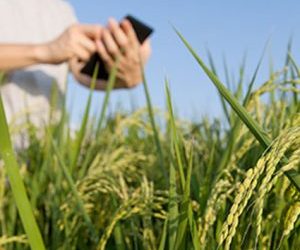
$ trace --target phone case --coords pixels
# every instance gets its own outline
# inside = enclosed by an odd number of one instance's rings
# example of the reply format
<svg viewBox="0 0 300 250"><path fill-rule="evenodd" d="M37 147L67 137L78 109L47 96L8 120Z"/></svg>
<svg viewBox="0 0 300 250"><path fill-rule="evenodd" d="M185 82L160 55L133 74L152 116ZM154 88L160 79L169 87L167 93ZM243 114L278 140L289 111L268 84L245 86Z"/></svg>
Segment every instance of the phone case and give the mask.
<svg viewBox="0 0 300 250"><path fill-rule="evenodd" d="M96 53L92 55L92 56L85 66L82 68L81 73L87 74L88 75L92 77L96 66L97 62L99 63L99 69L97 77L97 79L107 80L109 75L105 67L105 65L98 53ZM150 35L153 31L153 29L145 24L138 20L134 17L130 15L128 15L124 18L127 19L132 25L136 33L137 37L141 45L146 39L146 38L150 36Z"/></svg>

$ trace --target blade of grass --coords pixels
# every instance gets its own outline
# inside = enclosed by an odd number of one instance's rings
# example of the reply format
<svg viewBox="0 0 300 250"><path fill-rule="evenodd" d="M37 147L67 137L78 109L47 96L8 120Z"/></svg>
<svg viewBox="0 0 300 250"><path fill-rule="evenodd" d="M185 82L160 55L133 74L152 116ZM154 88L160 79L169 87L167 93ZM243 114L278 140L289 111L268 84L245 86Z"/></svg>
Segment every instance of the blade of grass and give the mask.
<svg viewBox="0 0 300 250"><path fill-rule="evenodd" d="M162 234L158 250L165 250L166 248L166 239L167 235L168 223L168 219L165 219L163 228L162 233Z"/></svg>
<svg viewBox="0 0 300 250"><path fill-rule="evenodd" d="M118 59L110 72L108 81L105 92L105 95L100 113L98 122L96 130L96 138L99 138L104 121L105 118L111 92L113 90L116 80L117 71L117 67ZM82 176L84 174L91 160L94 156L94 150L89 150L86 155L84 160L80 171ZM92 141L96 144L99 142L96 140Z"/></svg>
<svg viewBox="0 0 300 250"><path fill-rule="evenodd" d="M6 176L5 170L2 166L2 168L0 172L0 215L1 227L1 231L3 235L7 235L7 229L5 216L4 209L4 202L5 194Z"/></svg>
<svg viewBox="0 0 300 250"><path fill-rule="evenodd" d="M291 53L288 54L288 55L290 63L291 63L296 72L298 77L300 77L300 70L296 62Z"/></svg>
<svg viewBox="0 0 300 250"><path fill-rule="evenodd" d="M60 166L61 167L72 193L76 201L78 208L82 214L84 220L91 234L92 238L92 239L95 243L98 242L98 237L96 232L97 232L89 216L84 207L84 204L77 191L76 186L68 169L64 162L56 144L55 143L53 139L52 141L52 147L57 158Z"/></svg>
<svg viewBox="0 0 300 250"><path fill-rule="evenodd" d="M184 190L185 186L185 182L184 171L182 155L181 156L180 148L182 144L181 139L180 141L179 137L175 122L175 118L172 104L170 91L168 86L168 82L167 79L165 84L166 88L166 95L167 99L168 111L170 116L171 130L172 141L173 141L172 147L174 148L175 152L175 157L177 161L178 168L180 176L182 190Z"/></svg>
<svg viewBox="0 0 300 250"><path fill-rule="evenodd" d="M178 224L178 215L179 217L178 208L177 194L176 175L176 170L174 162L172 158L172 156L176 154L174 151L175 138L174 137L174 124L171 124L175 121L173 120L172 122L172 117L170 103L169 105L170 100L167 100L169 111L169 119L168 121L169 125L168 125L171 129L171 145L173 145L171 148L171 158L170 162L169 179L169 197L168 218L168 239L169 245L168 243L169 250L174 250L175 245L176 241L176 236ZM166 83L166 87L167 99L171 99L168 93L168 87Z"/></svg>
<svg viewBox="0 0 300 250"><path fill-rule="evenodd" d="M193 162L193 150L192 148L188 158L189 162L187 171L187 175L186 180L184 192L183 199L180 205L180 214L178 227L176 240L175 249L184 249L186 245L186 236L188 231L187 228L189 220L189 215L188 217L189 212L189 208L191 204L190 201L190 192L191 178ZM193 233L191 230L192 237L194 237Z"/></svg>
<svg viewBox="0 0 300 250"><path fill-rule="evenodd" d="M192 242L195 250L201 249L199 238L199 233L197 228L197 224L196 223L193 215L192 204L190 203L188 210L188 217L190 229L192 238Z"/></svg>
<svg viewBox="0 0 300 250"><path fill-rule="evenodd" d="M71 161L71 165L70 167L71 173L72 173L76 166L78 159L82 143L83 140L85 135L87 124L89 116L90 108L91 107L92 95L94 91L97 79L97 77L99 69L99 64L97 63L93 73L93 76L91 82L90 88L90 92L84 115L82 122L81 127L77 136L75 143L74 150L74 154Z"/></svg>
<svg viewBox="0 0 300 250"><path fill-rule="evenodd" d="M238 86L237 91L235 96L236 96L238 100L243 96L243 89L244 79L246 64L246 53L243 58L242 63L239 69L239 75Z"/></svg>
<svg viewBox="0 0 300 250"><path fill-rule="evenodd" d="M232 90L231 83L229 82L231 82L229 74L229 71L227 63L225 56L223 56L223 65L225 77L225 82L228 89Z"/></svg>
<svg viewBox="0 0 300 250"><path fill-rule="evenodd" d="M62 153L66 151L63 146L64 144L65 136L66 126L70 126L68 125L68 121L67 104L67 99L66 97L69 90L68 84L67 82L65 83L66 87L66 92L63 96L62 105L60 111L61 109L61 115L58 127L57 126L57 131L58 145L60 145L59 151Z"/></svg>
<svg viewBox="0 0 300 250"><path fill-rule="evenodd" d="M218 90L222 95L229 103L238 115L243 121L259 141L265 148L269 145L270 141L266 134L248 113L243 106L240 105L237 100L233 96L220 81L208 68L200 58L181 34L175 29L176 32L190 52L204 71L214 84Z"/></svg>
<svg viewBox="0 0 300 250"><path fill-rule="evenodd" d="M126 248L124 241L124 238L121 225L122 224L118 223L115 226L114 231L113 233L116 246L116 250L125 250ZM111 194L111 199L115 209L118 209L118 204L116 198L112 195Z"/></svg>
<svg viewBox="0 0 300 250"><path fill-rule="evenodd" d="M239 100L242 98L243 94L243 87L244 81L243 83L244 78L244 74L246 65L246 54L245 54L243 59L242 64L239 69L239 79L238 79L236 88L233 91L234 94L233 95ZM235 112L231 110L232 111L230 114L230 124L232 127L236 118L236 116ZM217 93L221 96L222 96L220 92ZM226 101L225 98L224 101Z"/></svg>
<svg viewBox="0 0 300 250"><path fill-rule="evenodd" d="M142 64L141 66L142 74L144 91L146 99L147 107L150 121L153 131L154 136L154 140L156 147L158 155L159 161L160 166L165 179L166 179L167 181L168 177L164 162L164 157L162 148L158 133L154 117L154 113L153 111L152 104L150 96L147 82L144 70Z"/></svg>
<svg viewBox="0 0 300 250"><path fill-rule="evenodd" d="M226 118L229 124L230 124L230 118L227 106L225 101L223 97L219 94L220 99L223 110ZM207 54L211 70L213 71L215 75L217 75L217 71L215 66L214 61L212 57L211 53L207 48Z"/></svg>
<svg viewBox="0 0 300 250"><path fill-rule="evenodd" d="M119 223L118 223L115 228L113 233L116 246L116 250L124 250L126 249L125 245L123 241L123 235L121 227Z"/></svg>
<svg viewBox="0 0 300 250"><path fill-rule="evenodd" d="M110 95L111 92L114 87L116 81L117 69L118 59L115 64L110 73L106 89L106 92L102 106L100 114L96 131L96 137L97 139L100 134L100 132L103 125L104 120L106 115L106 111L108 106Z"/></svg>
<svg viewBox="0 0 300 250"><path fill-rule="evenodd" d="M178 207L177 202L176 181L176 172L174 164L171 161L170 165L169 184L169 199L168 218L168 222L169 220L168 227L169 246L169 250L174 250L176 239L176 234L178 223Z"/></svg>
<svg viewBox="0 0 300 250"><path fill-rule="evenodd" d="M218 90L223 96L235 111L240 118L244 123L259 142L264 149L267 149L271 143L271 141L263 130L259 125L249 114L244 107L240 104L238 102L230 92L226 88L221 82L208 68L196 53L183 36L174 28L177 34L190 52L204 71ZM300 192L300 174L295 170L291 170L284 173L287 174L286 175Z"/></svg>
<svg viewBox="0 0 300 250"><path fill-rule="evenodd" d="M293 40L292 36L291 38L290 36L287 47L287 51L285 63L284 67L287 68L289 66L291 57L290 56L292 48ZM284 76L284 81L286 81L288 77L288 71L285 71Z"/></svg>
<svg viewBox="0 0 300 250"><path fill-rule="evenodd" d="M298 66L291 53L288 53L289 60L296 72L298 78L300 78L300 70ZM293 96L294 100L294 104L297 105L298 103L298 94L294 92ZM294 83L292 84L294 88L297 88L296 84ZM298 107L298 111L297 109L298 112L300 109L299 105Z"/></svg>
<svg viewBox="0 0 300 250"><path fill-rule="evenodd" d="M111 92L113 90L116 80L118 58L115 63L115 64L110 72L105 92L105 96L103 102L99 117L97 127L96 126L95 138L99 138L104 121L105 118ZM88 166L88 165L93 157L95 152L93 150L89 150L86 155L81 168L80 170L81 174L84 174ZM96 144L99 142L96 140L92 142Z"/></svg>
<svg viewBox="0 0 300 250"><path fill-rule="evenodd" d="M219 166L218 170L223 170L224 168L227 164L234 149L235 145L235 139L240 128L242 124L241 120L237 119L234 119L233 124L233 126L230 132L228 143L228 144L222 156ZM250 99L251 93L258 74L260 68L264 57L268 47L269 41L270 40L267 40L257 65L253 74L250 82L248 86L247 92L243 101L243 106L246 107ZM240 84L242 84L242 81L240 81Z"/></svg>
<svg viewBox="0 0 300 250"><path fill-rule="evenodd" d="M254 73L252 77L249 85L248 86L247 92L243 102L243 106L246 106L250 98L253 87L258 74L260 68L266 53L268 47L270 42L270 38L269 38L266 43L263 49L261 56L257 65Z"/></svg>
<svg viewBox="0 0 300 250"><path fill-rule="evenodd" d="M290 54L291 52L292 47L292 43L293 41L291 36L288 42L287 51L285 63L284 68L288 69L290 62L289 52ZM288 77L288 73L289 73L287 69L286 71L284 73L283 79L286 83ZM281 99L285 99L286 97L286 92L282 92L280 98Z"/></svg>
<svg viewBox="0 0 300 250"><path fill-rule="evenodd" d="M4 73L0 71L0 87L3 82L5 74Z"/></svg>
<svg viewBox="0 0 300 250"><path fill-rule="evenodd" d="M8 176L10 184L14 197L21 219L25 231L28 237L29 242L31 249L36 250L44 250L45 248L42 237L35 219L33 213L29 200L27 196L24 184L19 169L20 169L15 156L12 145L3 105L1 95L0 96L0 138L1 136L0 145L0 153L3 159L5 167L5 170Z"/></svg>

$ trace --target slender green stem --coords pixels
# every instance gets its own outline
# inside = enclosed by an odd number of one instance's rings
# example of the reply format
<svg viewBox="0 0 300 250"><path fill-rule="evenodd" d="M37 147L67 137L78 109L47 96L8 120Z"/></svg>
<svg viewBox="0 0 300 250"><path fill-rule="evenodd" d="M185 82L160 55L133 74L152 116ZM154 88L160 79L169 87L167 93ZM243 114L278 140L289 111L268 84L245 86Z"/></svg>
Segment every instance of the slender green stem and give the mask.
<svg viewBox="0 0 300 250"><path fill-rule="evenodd" d="M116 80L117 73L118 59L117 59L114 66L111 71L109 77L106 89L106 92L105 97L102 106L100 114L96 131L96 138L97 136L97 139L100 134L101 128L102 128L106 113L110 97L111 91L113 90Z"/></svg>
<svg viewBox="0 0 300 250"><path fill-rule="evenodd" d="M175 29L177 34L193 56L204 71L218 90L231 106L233 109L255 137L260 143L263 148L267 149L271 143L271 141L265 132L260 126L250 115L247 111L226 88L222 82L211 72L205 64L196 53L183 36ZM300 174L295 170L290 170L284 173L300 192Z"/></svg>
<svg viewBox="0 0 300 250"><path fill-rule="evenodd" d="M88 121L89 117L90 109L91 107L92 95L94 91L97 79L97 77L99 69L99 64L97 63L93 73L93 75L90 87L90 92L84 115L79 133L78 132L77 137L75 143L74 155L73 155L71 163L71 174L75 168L76 165L79 157L80 151L85 134Z"/></svg>
<svg viewBox="0 0 300 250"><path fill-rule="evenodd" d="M154 135L154 139L157 150L158 155L159 159L160 166L162 170L162 172L166 180L167 180L168 177L164 162L164 157L162 148L158 133L154 117L154 113L153 110L150 96L147 82L144 71L142 65L141 67L143 78L143 83L144 91L146 99L150 122L153 130Z"/></svg>
<svg viewBox="0 0 300 250"><path fill-rule="evenodd" d="M13 149L11 141L10 136L3 105L1 95L0 96L0 153L4 162L6 172L8 176L10 184L21 220L28 238L30 246L34 250L44 250L45 248L43 240L36 221L33 214L32 208L27 195L20 171L20 168L17 162Z"/></svg>
<svg viewBox="0 0 300 250"><path fill-rule="evenodd" d="M68 169L64 162L56 145L52 139L52 146L54 150L54 152L57 157L59 164L61 167L68 183L72 193L76 201L78 207L81 212L85 222L92 236L92 240L97 243L98 239L97 232L88 214L85 209L84 204L77 191L76 186Z"/></svg>
<svg viewBox="0 0 300 250"><path fill-rule="evenodd" d="M168 86L168 82L166 79L166 93L168 109L168 112L170 116L171 132L172 140L173 142L172 147L174 147L175 153L175 158L176 158L180 176L182 190L186 189L185 188L186 182L185 184L184 169L183 162L180 150L180 142L181 142L179 138L178 132L176 127L174 114L170 91Z"/></svg>

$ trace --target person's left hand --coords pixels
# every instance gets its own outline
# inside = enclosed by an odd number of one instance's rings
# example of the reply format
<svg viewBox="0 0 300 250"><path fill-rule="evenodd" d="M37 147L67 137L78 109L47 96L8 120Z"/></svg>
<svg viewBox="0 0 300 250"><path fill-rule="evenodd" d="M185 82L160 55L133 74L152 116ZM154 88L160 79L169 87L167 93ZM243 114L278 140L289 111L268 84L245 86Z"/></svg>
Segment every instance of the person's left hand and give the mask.
<svg viewBox="0 0 300 250"><path fill-rule="evenodd" d="M142 71L141 66L144 66L149 57L151 52L150 42L148 38L142 45L140 45L134 30L131 24L128 20L123 20L120 25L119 25L115 19L111 18L109 20L107 29L103 29L102 37L101 41L96 41L97 49L100 56L105 63L108 71L112 69L115 64L116 60L118 60L117 69L117 79L115 88L131 88L137 85L142 82Z"/></svg>

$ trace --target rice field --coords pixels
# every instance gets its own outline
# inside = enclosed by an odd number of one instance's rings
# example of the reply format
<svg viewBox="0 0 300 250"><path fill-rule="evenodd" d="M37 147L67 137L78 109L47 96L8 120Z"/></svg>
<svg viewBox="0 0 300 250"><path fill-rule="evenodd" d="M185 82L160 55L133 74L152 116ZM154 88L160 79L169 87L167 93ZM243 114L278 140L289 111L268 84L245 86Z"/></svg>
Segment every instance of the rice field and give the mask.
<svg viewBox="0 0 300 250"><path fill-rule="evenodd" d="M76 132L70 128L69 113L62 107L60 120L54 123L52 118L56 108L56 92L53 88L50 121L41 131L28 121L23 127L7 126L3 106L0 100L0 152L2 157L0 172L0 249L69 250L82 250L173 249L267 249L300 249L300 70L289 50L284 68L271 72L268 80L254 86L261 64L260 60L250 82L245 81L245 67L241 67L238 81L233 83L229 76L224 82L219 77L211 57L209 65L205 64L181 34L176 32L199 67L199 74L207 74L219 93L225 118L209 120L205 118L196 123L180 119L174 111L172 98L167 80L165 86L166 110L157 110L152 106L146 76L143 85L148 106L129 112L108 113L107 109L116 74L115 69L111 73L105 99L97 118L91 115L90 107L93 96L93 84L82 122ZM10 139L22 131L28 139L28 147L15 153Z"/></svg>

